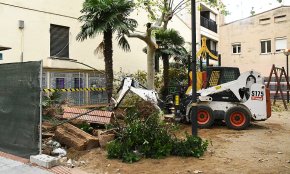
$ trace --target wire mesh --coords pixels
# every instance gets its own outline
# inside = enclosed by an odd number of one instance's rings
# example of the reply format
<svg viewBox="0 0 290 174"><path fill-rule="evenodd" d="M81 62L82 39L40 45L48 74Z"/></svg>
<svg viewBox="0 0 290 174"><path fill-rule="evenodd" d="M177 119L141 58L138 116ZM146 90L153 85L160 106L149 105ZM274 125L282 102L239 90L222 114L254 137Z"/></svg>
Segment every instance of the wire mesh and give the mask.
<svg viewBox="0 0 290 174"><path fill-rule="evenodd" d="M210 74L209 87L210 87L218 85L218 84L220 77L220 71L212 71L211 76Z"/></svg>
<svg viewBox="0 0 290 174"><path fill-rule="evenodd" d="M88 88L92 87L97 88L105 88L105 76L101 74L76 71L74 72L55 72L45 71L43 74L43 88L56 89L80 88ZM107 103L107 94L104 90L103 92L97 91L92 91L86 90L84 91L78 91L70 92L72 91L61 92L61 100L65 101L70 105L79 105L77 106L86 105L92 105L96 104Z"/></svg>

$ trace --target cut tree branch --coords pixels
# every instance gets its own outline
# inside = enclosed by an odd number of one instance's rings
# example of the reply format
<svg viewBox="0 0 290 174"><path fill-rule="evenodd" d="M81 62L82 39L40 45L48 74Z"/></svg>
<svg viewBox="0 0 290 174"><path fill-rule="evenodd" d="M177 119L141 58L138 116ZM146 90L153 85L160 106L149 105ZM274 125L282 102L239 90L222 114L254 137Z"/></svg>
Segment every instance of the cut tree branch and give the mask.
<svg viewBox="0 0 290 174"><path fill-rule="evenodd" d="M144 41L145 43L146 41L146 35L139 34L133 33L129 33L126 35L130 38L137 38Z"/></svg>
<svg viewBox="0 0 290 174"><path fill-rule="evenodd" d="M170 3L169 8L172 9L174 1L175 0L170 0L169 5Z"/></svg>
<svg viewBox="0 0 290 174"><path fill-rule="evenodd" d="M154 26L161 26L165 16L165 12L162 12L161 16L160 17L154 24Z"/></svg>
<svg viewBox="0 0 290 174"><path fill-rule="evenodd" d="M148 12L153 20L156 20L156 17L150 5L149 0L145 1L148 3L145 5Z"/></svg>

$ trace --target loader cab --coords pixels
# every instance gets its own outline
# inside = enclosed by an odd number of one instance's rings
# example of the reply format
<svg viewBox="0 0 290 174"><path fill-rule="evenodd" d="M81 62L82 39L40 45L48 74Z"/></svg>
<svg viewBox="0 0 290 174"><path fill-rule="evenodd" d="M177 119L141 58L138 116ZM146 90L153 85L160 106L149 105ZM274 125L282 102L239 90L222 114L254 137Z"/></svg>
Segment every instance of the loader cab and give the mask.
<svg viewBox="0 0 290 174"><path fill-rule="evenodd" d="M209 88L210 87L215 86L232 81L238 79L238 78L240 75L240 73L239 68L235 67L207 67L206 74L206 80L203 87L205 88Z"/></svg>

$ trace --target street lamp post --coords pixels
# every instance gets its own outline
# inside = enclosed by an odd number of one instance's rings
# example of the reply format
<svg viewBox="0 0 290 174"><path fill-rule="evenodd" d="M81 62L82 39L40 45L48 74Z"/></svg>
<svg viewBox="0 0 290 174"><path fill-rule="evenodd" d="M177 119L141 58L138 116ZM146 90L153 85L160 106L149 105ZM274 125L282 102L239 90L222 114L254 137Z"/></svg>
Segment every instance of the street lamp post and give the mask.
<svg viewBox="0 0 290 174"><path fill-rule="evenodd" d="M197 120L197 105L196 86L196 4L195 0L191 0L191 20L192 38L192 101L191 114L192 132L192 136L197 136L197 125L198 127Z"/></svg>
<svg viewBox="0 0 290 174"><path fill-rule="evenodd" d="M288 59L288 57L290 53L290 49L286 49L285 48L284 53L286 56L286 69L287 73L286 77L289 82L289 70L288 65L289 67L288 62L289 64ZM287 83L287 103L289 103L289 86Z"/></svg>

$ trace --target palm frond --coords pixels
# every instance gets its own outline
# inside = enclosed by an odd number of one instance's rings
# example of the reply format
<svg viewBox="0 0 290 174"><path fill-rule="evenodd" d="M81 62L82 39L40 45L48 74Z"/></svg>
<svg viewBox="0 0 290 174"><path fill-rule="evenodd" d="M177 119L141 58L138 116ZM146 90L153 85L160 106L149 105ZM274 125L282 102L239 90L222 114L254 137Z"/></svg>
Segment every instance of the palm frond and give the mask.
<svg viewBox="0 0 290 174"><path fill-rule="evenodd" d="M173 29L168 29L166 30L157 30L155 34L155 35L157 42L159 42L162 47L171 46L182 46L186 43L185 42L183 38L178 31L177 31Z"/></svg>
<svg viewBox="0 0 290 174"><path fill-rule="evenodd" d="M94 54L97 55L98 53L102 53L103 55L104 47L104 41L102 41L97 47L94 51Z"/></svg>
<svg viewBox="0 0 290 174"><path fill-rule="evenodd" d="M131 51L130 46L128 41L123 33L119 33L116 39L118 40L118 46L123 49L123 50L127 52Z"/></svg>
<svg viewBox="0 0 290 174"><path fill-rule="evenodd" d="M82 41L88 38L93 38L97 35L101 34L108 29L112 29L113 32L116 32L126 34L132 31L136 28L138 24L136 20L128 17L133 10L135 5L133 1L123 0L86 0L83 4L83 8L81 11L82 15L78 19L82 24L81 29L76 38L77 40ZM129 44L124 36L120 37L117 37L118 42L120 47L126 51L130 50Z"/></svg>

